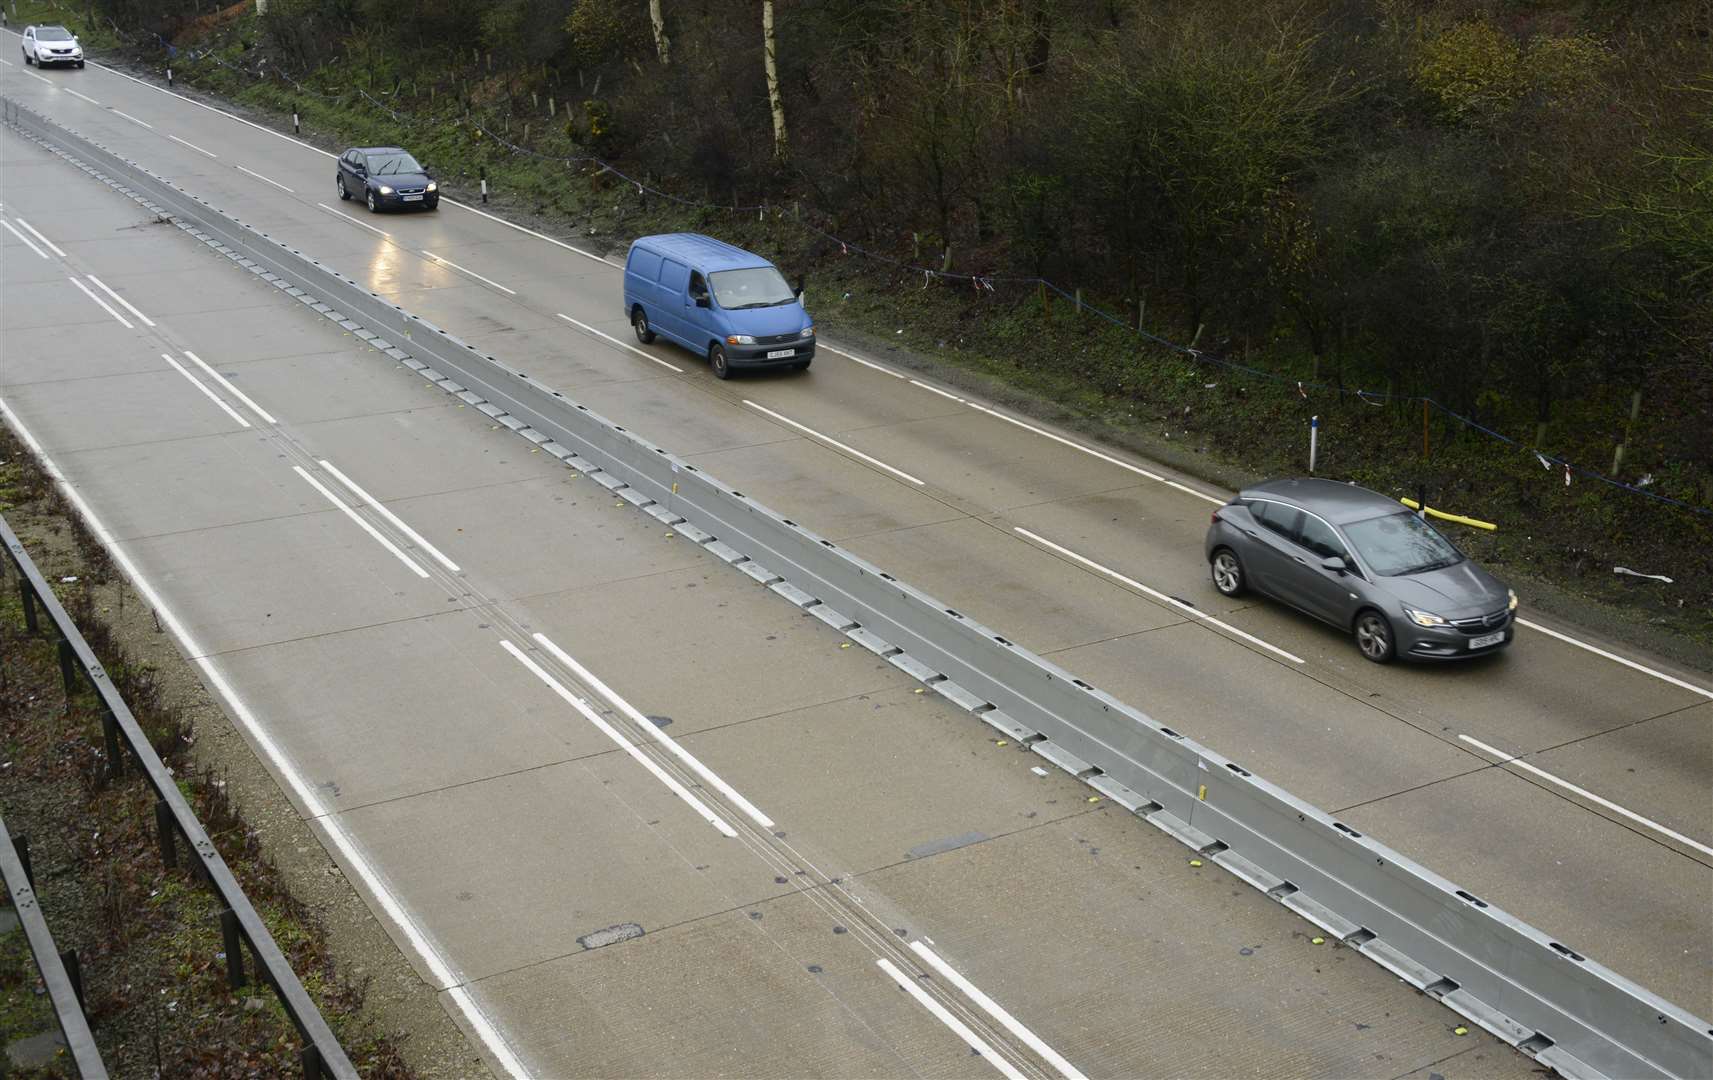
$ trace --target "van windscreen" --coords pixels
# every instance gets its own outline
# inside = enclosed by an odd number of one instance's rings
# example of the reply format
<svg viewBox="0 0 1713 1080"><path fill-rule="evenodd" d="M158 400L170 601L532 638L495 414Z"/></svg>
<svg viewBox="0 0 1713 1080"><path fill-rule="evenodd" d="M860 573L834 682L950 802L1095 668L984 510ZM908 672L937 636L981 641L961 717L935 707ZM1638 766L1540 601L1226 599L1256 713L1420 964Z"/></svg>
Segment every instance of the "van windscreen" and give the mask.
<svg viewBox="0 0 1713 1080"><path fill-rule="evenodd" d="M796 296L782 275L772 266L714 272L709 277L715 297L722 308L729 310L775 306L793 302Z"/></svg>

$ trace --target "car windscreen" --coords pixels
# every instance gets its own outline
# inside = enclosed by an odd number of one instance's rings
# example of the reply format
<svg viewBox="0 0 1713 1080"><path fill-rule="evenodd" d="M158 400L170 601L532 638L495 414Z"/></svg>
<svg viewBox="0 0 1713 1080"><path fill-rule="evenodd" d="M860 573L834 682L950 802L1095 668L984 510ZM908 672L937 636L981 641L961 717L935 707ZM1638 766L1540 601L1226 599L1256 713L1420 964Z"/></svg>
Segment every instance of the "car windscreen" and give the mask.
<svg viewBox="0 0 1713 1080"><path fill-rule="evenodd" d="M368 160L372 175L399 175L423 172L422 166L407 152L387 155L370 155Z"/></svg>
<svg viewBox="0 0 1713 1080"><path fill-rule="evenodd" d="M73 39L71 34L63 28L57 27L39 27L36 31L36 39L42 41L68 41Z"/></svg>
<svg viewBox="0 0 1713 1080"><path fill-rule="evenodd" d="M762 267L714 272L709 277L715 297L722 308L729 310L775 306L792 302L797 298L776 267Z"/></svg>
<svg viewBox="0 0 1713 1080"><path fill-rule="evenodd" d="M1344 533L1371 569L1381 576L1400 576L1424 572L1453 565L1463 559L1462 554L1434 528L1412 512L1402 511L1342 526Z"/></svg>

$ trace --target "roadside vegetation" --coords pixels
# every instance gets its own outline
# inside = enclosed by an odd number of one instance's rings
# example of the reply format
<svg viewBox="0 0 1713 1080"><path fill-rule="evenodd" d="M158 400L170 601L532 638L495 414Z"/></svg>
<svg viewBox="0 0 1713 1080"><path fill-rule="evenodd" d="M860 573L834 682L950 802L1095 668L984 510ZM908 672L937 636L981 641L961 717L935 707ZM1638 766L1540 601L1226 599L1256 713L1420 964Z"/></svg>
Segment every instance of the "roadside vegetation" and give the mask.
<svg viewBox="0 0 1713 1080"><path fill-rule="evenodd" d="M250 984L236 990L227 983L217 896L196 878L181 838L177 869L165 868L156 838L152 792L132 767L117 777L109 776L98 702L85 683L67 704L52 633L27 634L15 574L8 565L0 601L0 806L10 833L29 837L36 894L59 949L77 951L93 1035L114 1077L277 1077L301 1075L300 1042L291 1022L246 956ZM168 675L136 658L121 626L151 627L149 613L26 450L0 426L0 508L79 626L288 960L363 1077L403 1080L415 1076L390 1039L376 1035L363 1015L363 992L336 969L318 914L288 893L249 822L229 794L227 780L195 755L196 735ZM52 1044L57 1028L22 930L0 933L0 1075L75 1077L70 1057Z"/></svg>
<svg viewBox="0 0 1713 1080"><path fill-rule="evenodd" d="M399 8L376 0L270 0L215 9L198 0L90 0L75 11L49 0L19 0L184 81L325 141L407 144L467 199L484 176L507 212L608 250L644 232L694 227L761 250L808 279L810 307L823 329L1226 483L1306 469L1309 417L1320 417L1319 471L1500 524L1498 533L1457 537L1502 573L1573 594L1590 610L1688 639L1687 662L1713 664L1713 45L1711 0L1207 0L512 0Z"/></svg>

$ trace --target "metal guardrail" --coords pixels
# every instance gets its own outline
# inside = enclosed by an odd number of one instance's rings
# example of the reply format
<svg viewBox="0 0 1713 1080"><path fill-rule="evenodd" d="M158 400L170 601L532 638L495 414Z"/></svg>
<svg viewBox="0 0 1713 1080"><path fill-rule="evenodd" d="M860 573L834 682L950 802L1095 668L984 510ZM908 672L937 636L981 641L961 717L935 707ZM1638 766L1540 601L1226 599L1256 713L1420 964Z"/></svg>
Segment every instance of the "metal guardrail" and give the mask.
<svg viewBox="0 0 1713 1080"><path fill-rule="evenodd" d="M105 1080L109 1075L92 1035L85 1011L80 966L75 951L59 952L35 895L27 838L21 835L14 838L0 819L0 833L8 842L0 843L0 870L54 1011L56 1020L74 1064L83 1080Z"/></svg>
<svg viewBox="0 0 1713 1080"><path fill-rule="evenodd" d="M301 1059L305 1080L356 1080L356 1071L180 791L173 775L166 767L100 663L4 517L0 515L0 541L10 560L17 571L27 633L40 633L39 607L58 636L58 657L68 705L76 691L80 673L100 699L108 775L122 774L125 764L121 746L154 791L157 832L164 864L177 866L179 839L190 849L192 871L213 890L223 906L220 916L228 982L235 990L249 982L242 947L248 947L256 975L272 988L304 1042ZM26 896L34 903L24 866L18 866L22 895L7 858L16 859L10 845L0 844L0 863L22 917ZM44 956L58 957L42 926L47 953L36 951L38 964L53 990ZM77 1014L85 1041L90 1035L79 1006ZM82 997L80 976L74 1004L80 1005ZM74 1051L77 1045L68 1029L67 1038ZM106 1076L104 1070L84 1075Z"/></svg>
<svg viewBox="0 0 1713 1080"><path fill-rule="evenodd" d="M205 243L586 474L1010 737L1025 745L1519 1050L1568 1077L1705 1077L1713 1075L1713 1026L1214 752L1107 694L527 375L512 369L324 265L104 147L8 101L4 117L49 148L165 216Z"/></svg>

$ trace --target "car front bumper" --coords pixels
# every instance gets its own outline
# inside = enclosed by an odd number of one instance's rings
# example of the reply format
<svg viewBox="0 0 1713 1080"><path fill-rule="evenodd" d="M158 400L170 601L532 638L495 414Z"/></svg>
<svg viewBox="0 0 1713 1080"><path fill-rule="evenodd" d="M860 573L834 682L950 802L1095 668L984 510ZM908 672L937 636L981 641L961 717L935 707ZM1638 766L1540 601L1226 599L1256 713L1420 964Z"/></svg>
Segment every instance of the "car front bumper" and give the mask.
<svg viewBox="0 0 1713 1080"><path fill-rule="evenodd" d="M1514 615L1508 613L1503 620L1495 625L1469 628L1450 626L1423 627L1404 617L1395 617L1393 621L1398 628L1397 655L1401 658L1429 661L1451 661L1469 659L1501 651L1509 646L1514 638L1515 622ZM1472 643L1496 636L1498 640L1473 648Z"/></svg>
<svg viewBox="0 0 1713 1080"><path fill-rule="evenodd" d="M35 57L37 66L59 64L76 65L84 62L84 57L80 54L55 54L38 52Z"/></svg>
<svg viewBox="0 0 1713 1080"><path fill-rule="evenodd" d="M375 191L374 196L377 206L400 209L420 207L426 209L433 209L439 201L439 191L423 193L420 199L407 199L407 196L399 194L385 195Z"/></svg>

